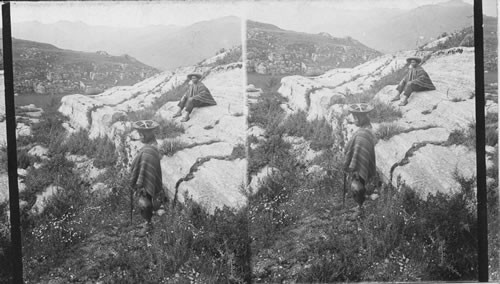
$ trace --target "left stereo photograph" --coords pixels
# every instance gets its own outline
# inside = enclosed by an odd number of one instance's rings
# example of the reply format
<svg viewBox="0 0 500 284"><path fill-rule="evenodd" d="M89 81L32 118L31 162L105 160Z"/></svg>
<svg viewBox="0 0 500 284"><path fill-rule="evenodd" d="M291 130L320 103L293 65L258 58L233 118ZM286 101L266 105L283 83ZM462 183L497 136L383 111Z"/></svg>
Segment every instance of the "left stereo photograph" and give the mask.
<svg viewBox="0 0 500 284"><path fill-rule="evenodd" d="M114 5L110 2L92 2L46 3L11 3L11 15L19 195L22 239L23 278L26 283L187 283L192 279L207 283L249 282L250 277L250 255L247 219L246 167L246 136L245 73L243 62L243 23L241 6L229 3L133 2ZM1 135L0 250L9 246L7 167L4 100L0 100Z"/></svg>

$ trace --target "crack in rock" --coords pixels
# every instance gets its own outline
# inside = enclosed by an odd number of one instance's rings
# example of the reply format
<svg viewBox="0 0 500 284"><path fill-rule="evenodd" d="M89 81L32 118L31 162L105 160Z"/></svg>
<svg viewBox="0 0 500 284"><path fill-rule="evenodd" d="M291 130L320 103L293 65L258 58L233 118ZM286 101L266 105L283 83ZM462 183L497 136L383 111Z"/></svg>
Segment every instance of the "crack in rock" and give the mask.
<svg viewBox="0 0 500 284"><path fill-rule="evenodd" d="M230 155L218 156L214 155L216 156L207 156L202 158L198 158L195 163L191 166L189 172L183 177L178 180L175 185L175 195L177 195L178 189L181 183L185 181L188 181L194 178L194 173L196 173L201 166L207 162L213 159L221 160L225 160L229 161L238 159L232 155Z"/></svg>
<svg viewBox="0 0 500 284"><path fill-rule="evenodd" d="M442 142L428 141L424 141L422 142L418 142L413 144L411 148L406 152L404 158L398 162L392 165L391 169L390 170L390 175L389 182L392 183L394 170L398 167L403 166L409 163L409 158L413 156L415 152L416 152L421 148L426 147L424 146L431 145L444 146L449 145L447 141Z"/></svg>

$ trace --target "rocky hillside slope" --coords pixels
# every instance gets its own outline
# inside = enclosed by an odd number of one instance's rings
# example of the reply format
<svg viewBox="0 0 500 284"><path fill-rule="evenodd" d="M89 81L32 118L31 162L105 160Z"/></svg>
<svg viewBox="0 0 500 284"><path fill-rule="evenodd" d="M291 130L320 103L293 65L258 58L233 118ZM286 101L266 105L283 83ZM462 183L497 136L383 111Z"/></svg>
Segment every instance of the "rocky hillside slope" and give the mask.
<svg viewBox="0 0 500 284"><path fill-rule="evenodd" d="M146 65L127 55L119 56L111 56L106 51L90 52L83 52L61 49L49 44L17 39L13 39L13 54L15 81L15 92L19 94L68 94L72 93L95 94L113 86L132 85L157 73L158 70Z"/></svg>
<svg viewBox="0 0 500 284"><path fill-rule="evenodd" d="M368 60L380 55L380 53L363 45L359 42L351 38L336 38L326 33L314 34L301 33L292 31L284 30L274 25L251 21L247 21L247 70L251 72L256 72L262 74L300 74L309 76L321 74L333 68L353 67Z"/></svg>
<svg viewBox="0 0 500 284"><path fill-rule="evenodd" d="M166 151L174 152L162 157L163 183L171 199L177 191L177 196L182 203L184 194L188 194L195 201L204 205L210 211L223 206L238 207L245 204L245 197L239 189L244 182L246 163L244 155L239 149L244 149L245 130L243 80L242 62L213 67L204 66L180 68L173 72L163 72L130 87L116 87L94 96L72 95L62 98L59 110L62 114L70 118L68 129L88 129L90 137L97 137L106 135L114 141L118 147L125 147L130 160L141 146L137 132L131 130L131 121L127 118L132 112L145 109L157 103L157 99L185 83L186 75L193 72L198 72L204 75L203 83L209 88L217 102L217 106L195 109L189 121L181 124L185 132L174 139L159 139L158 144ZM157 111L151 116L160 121L169 121L177 109L177 101L172 101L156 106ZM178 146L178 152L171 149Z"/></svg>
<svg viewBox="0 0 500 284"><path fill-rule="evenodd" d="M370 90L377 81L405 66L405 58L415 55L428 58L423 67L429 74L437 89L433 91L422 92L412 95L407 106L398 108L397 103L389 100L396 94L395 85L386 85L375 96L376 100L400 109L402 117L390 125L398 129L392 136L379 140L376 147L377 163L381 176L395 185L400 181L419 191L424 198L428 193L443 192L452 192L458 185L454 174L467 178L476 175L475 149L461 145L449 144L450 135L469 131L475 119L474 82L474 49L463 47L443 50L422 52L411 51L382 56L354 68L346 69L335 69L315 78L307 78L300 76L283 77L279 91L289 102L283 106L290 112L301 110L307 111L309 120L324 118L329 119L339 135L348 139L355 129L343 120L347 114L345 102L351 98L353 94L359 94ZM495 116L498 110L497 100L487 100L486 111L490 116ZM375 132L388 124L376 123L374 127ZM490 159L494 150L491 146L488 150ZM336 127L342 125L342 130Z"/></svg>
<svg viewBox="0 0 500 284"><path fill-rule="evenodd" d="M484 50L484 65L486 72L493 72L497 71L498 52L497 31L497 18L485 16L483 16L483 28ZM470 47L474 47L474 34L473 25L460 30L449 33L442 33L437 39L422 46L418 49L435 51L449 48L463 46Z"/></svg>

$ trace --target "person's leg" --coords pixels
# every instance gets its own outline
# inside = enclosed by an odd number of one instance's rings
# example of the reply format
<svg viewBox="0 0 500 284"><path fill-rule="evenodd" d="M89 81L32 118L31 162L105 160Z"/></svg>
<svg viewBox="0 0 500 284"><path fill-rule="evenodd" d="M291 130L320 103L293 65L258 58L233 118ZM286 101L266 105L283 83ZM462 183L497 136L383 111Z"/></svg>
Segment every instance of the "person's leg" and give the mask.
<svg viewBox="0 0 500 284"><path fill-rule="evenodd" d="M417 92L426 90L426 89L418 85L414 84L410 82L406 86L403 93L403 100L400 104L400 106L404 106L408 103L408 99L410 95L414 92Z"/></svg>
<svg viewBox="0 0 500 284"><path fill-rule="evenodd" d="M192 111L195 106L195 102L197 101L191 98L188 98L185 105L186 114L185 115L181 120L181 122L184 122L189 120L190 119L190 115Z"/></svg>
<svg viewBox="0 0 500 284"><path fill-rule="evenodd" d="M361 216L363 212L363 207L362 207L365 200L365 192L366 194L365 184L364 180L356 174L354 174L352 180L351 185L352 195L358 206L356 209L356 217Z"/></svg>
<svg viewBox="0 0 500 284"><path fill-rule="evenodd" d="M140 234L143 235L147 234L152 228L152 224L151 221L153 214L153 209L152 198L149 194L145 193L142 193L139 199L139 204L140 212L141 216L145 219L145 222L141 231Z"/></svg>
<svg viewBox="0 0 500 284"><path fill-rule="evenodd" d="M185 107L188 100L188 98L187 96L183 96L179 102L178 105L179 109L173 116L173 118L181 116L182 112L182 111Z"/></svg>
<svg viewBox="0 0 500 284"><path fill-rule="evenodd" d="M210 105L208 104L195 99L189 98L186 103L185 110L186 110L186 114L185 115L181 121L184 122L189 120L190 119L190 115L194 108L198 108Z"/></svg>
<svg viewBox="0 0 500 284"><path fill-rule="evenodd" d="M396 101L400 100L400 96L401 94L404 90L406 83L402 83L398 85L396 89L398 93L396 96L391 99L391 103L392 101Z"/></svg>

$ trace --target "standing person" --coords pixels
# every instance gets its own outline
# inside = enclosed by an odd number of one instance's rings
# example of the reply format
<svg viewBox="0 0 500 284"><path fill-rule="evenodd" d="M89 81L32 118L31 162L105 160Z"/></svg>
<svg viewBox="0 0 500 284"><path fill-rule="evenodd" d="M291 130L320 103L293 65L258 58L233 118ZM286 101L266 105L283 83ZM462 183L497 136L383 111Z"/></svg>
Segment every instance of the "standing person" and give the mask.
<svg viewBox="0 0 500 284"><path fill-rule="evenodd" d="M351 188L353 198L358 204L356 211L356 217L361 215L363 210L362 206L365 200L365 195L367 192L367 186L377 174L376 169L375 144L377 140L371 129L372 128L368 114L374 108L366 104L354 104L349 106L349 111L353 116L355 125L359 127L348 142L346 146L345 152L344 171L350 174Z"/></svg>
<svg viewBox="0 0 500 284"><path fill-rule="evenodd" d="M173 116L173 118L178 117L182 115L182 111L185 107L186 114L181 120L181 122L188 121L193 108L213 105L217 105L215 101L207 87L202 83L200 82L201 74L190 74L186 77L191 80L190 81L188 90L181 99L178 105L179 109Z"/></svg>
<svg viewBox="0 0 500 284"><path fill-rule="evenodd" d="M407 59L407 63L409 63L409 70L408 72L396 88L399 93L390 101L395 101L400 100L400 95L403 94L403 101L398 106L404 106L408 103L408 99L412 92L416 92L436 89L427 73L420 65L422 59L417 57L411 57Z"/></svg>
<svg viewBox="0 0 500 284"><path fill-rule="evenodd" d="M132 163L130 174L130 184L136 191L139 196L138 205L141 215L145 220L140 235L144 236L152 230L152 224L151 220L153 215L153 201L162 190L161 156L157 148L157 142L153 131L159 126L158 123L150 120L138 121L133 124L133 127L141 134L142 142L144 145L137 154Z"/></svg>

